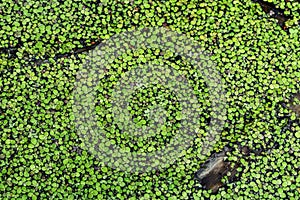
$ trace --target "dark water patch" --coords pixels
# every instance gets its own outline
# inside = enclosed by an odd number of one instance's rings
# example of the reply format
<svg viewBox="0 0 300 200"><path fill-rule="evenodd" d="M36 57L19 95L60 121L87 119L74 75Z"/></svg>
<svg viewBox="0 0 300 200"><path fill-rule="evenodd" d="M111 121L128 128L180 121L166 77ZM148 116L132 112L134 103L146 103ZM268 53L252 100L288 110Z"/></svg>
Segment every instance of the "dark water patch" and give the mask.
<svg viewBox="0 0 300 200"><path fill-rule="evenodd" d="M292 19L293 17L292 15L288 15L284 14L285 9L277 8L275 4L261 0L253 0L253 2L258 3L259 3L264 12L270 16L271 17L276 19L278 24L282 29L286 31L287 29L286 23L287 21Z"/></svg>

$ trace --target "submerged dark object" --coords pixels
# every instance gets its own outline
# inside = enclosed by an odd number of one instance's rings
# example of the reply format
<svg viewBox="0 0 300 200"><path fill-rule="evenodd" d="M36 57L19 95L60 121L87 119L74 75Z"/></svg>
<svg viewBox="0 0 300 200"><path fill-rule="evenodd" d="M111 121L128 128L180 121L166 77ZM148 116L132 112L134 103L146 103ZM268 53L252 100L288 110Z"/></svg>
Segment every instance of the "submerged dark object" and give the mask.
<svg viewBox="0 0 300 200"><path fill-rule="evenodd" d="M226 175L229 170L230 163L229 162L225 162L225 153L215 155L212 159L211 157L207 162L202 165L200 170L197 172L195 176L199 181L203 188L211 190L215 193L219 188L223 186L223 183L221 182L222 178Z"/></svg>
<svg viewBox="0 0 300 200"><path fill-rule="evenodd" d="M195 179L199 181L203 189L212 190L213 193L217 193L219 188L224 186L229 183L231 183L239 180L243 172L239 172L238 169L239 168L243 169L244 168L240 160L242 157L248 163L252 161L250 155L259 156L265 153L267 154L275 148L278 148L278 144L274 144L270 146L269 145L271 141L267 141L266 144L267 148L253 149L246 145L236 144L232 144L232 147L225 147L224 150L219 153L215 153L211 155L203 165L201 165L199 170L195 174ZM233 152L233 148L237 148L240 154L240 158L235 161L228 161L225 153ZM226 177L226 183L222 179ZM299 98L300 100L300 93Z"/></svg>
<svg viewBox="0 0 300 200"><path fill-rule="evenodd" d="M290 104L288 108L294 112L299 116L300 114L300 93L295 94L291 99L290 97L289 104Z"/></svg>
<svg viewBox="0 0 300 200"><path fill-rule="evenodd" d="M229 182L233 182L237 180L239 178L237 173L239 172L237 170L240 165L240 162L238 161L234 163L230 162L226 160L226 153L232 151L232 149L231 148L225 147L225 149L220 153L216 153L211 156L200 168L195 174L195 178L199 181L203 188L208 190L212 190L213 194L217 192L219 188L225 185L226 184L222 182L223 177L227 176L228 183ZM243 156L249 156L251 152L256 154L257 155L258 155L262 152L253 152L246 146L239 146L239 150Z"/></svg>

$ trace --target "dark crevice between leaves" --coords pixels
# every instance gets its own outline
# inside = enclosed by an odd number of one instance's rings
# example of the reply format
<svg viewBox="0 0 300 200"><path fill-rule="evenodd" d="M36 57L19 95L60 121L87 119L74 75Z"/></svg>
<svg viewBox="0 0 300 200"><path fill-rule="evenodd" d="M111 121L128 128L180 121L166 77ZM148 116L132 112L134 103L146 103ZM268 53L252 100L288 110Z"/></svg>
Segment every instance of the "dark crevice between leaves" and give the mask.
<svg viewBox="0 0 300 200"><path fill-rule="evenodd" d="M53 56L49 55L47 55L42 58L36 58L34 57L29 59L30 62L33 62L39 65L45 62L50 62L48 61L51 57L55 60L62 58L71 57L69 56L74 55L78 60L78 54L80 54L84 52L86 52L93 49L100 44L103 40L102 39L91 43L91 45L85 45L84 47L80 48L76 48L66 53L60 53ZM17 55L18 49L22 47L23 46L23 42L20 40L16 46L12 47L4 48L0 48L0 53L3 53L8 55L8 59L12 59L17 58ZM81 44L84 42L80 41Z"/></svg>
<svg viewBox="0 0 300 200"><path fill-rule="evenodd" d="M18 56L16 55L18 51L18 49L22 47L23 46L23 42L22 42L21 38L18 38L18 40L17 45L10 47L1 47L0 49L0 53L3 53L8 55L8 59L15 58Z"/></svg>
<svg viewBox="0 0 300 200"><path fill-rule="evenodd" d="M87 46L80 48L76 48L71 51L71 52L60 54L56 54L53 59L56 60L60 59L61 58L65 58L69 57L73 55L78 59L79 59L78 54L80 54L84 52L86 52L93 49L97 46L102 42L102 40L98 40L100 41L93 42L93 44L89 46ZM37 59L33 61L39 65L48 60L51 57L48 55L43 59Z"/></svg>
<svg viewBox="0 0 300 200"><path fill-rule="evenodd" d="M294 17L292 16L286 15L284 14L284 10L279 8L276 8L276 5L272 3L266 2L262 0L253 0L253 2L258 3L259 3L264 12L270 16L271 17L277 19L277 22L280 27L284 30L286 31L287 30L286 23L287 21L292 19Z"/></svg>

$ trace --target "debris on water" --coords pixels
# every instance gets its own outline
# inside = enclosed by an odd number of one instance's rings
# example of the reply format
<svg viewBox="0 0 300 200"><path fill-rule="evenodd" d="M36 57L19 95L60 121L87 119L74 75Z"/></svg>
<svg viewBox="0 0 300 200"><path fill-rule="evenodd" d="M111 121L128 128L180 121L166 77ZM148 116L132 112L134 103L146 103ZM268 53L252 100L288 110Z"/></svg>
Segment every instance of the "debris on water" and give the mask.
<svg viewBox="0 0 300 200"><path fill-rule="evenodd" d="M300 93L296 93L298 94L293 95L289 102L290 106L289 104L289 109L296 113L299 117L300 113Z"/></svg>
<svg viewBox="0 0 300 200"><path fill-rule="evenodd" d="M200 183L205 189L209 189L213 191L214 193L223 185L221 181L223 177L228 171L230 163L229 162L225 162L225 155L223 151L221 154L217 154L215 155L206 162L196 174L196 178L200 181Z"/></svg>
<svg viewBox="0 0 300 200"><path fill-rule="evenodd" d="M226 184L222 182L222 180L226 175L227 177L228 182L232 182L236 181L239 177L237 176L238 174L238 167L240 167L240 161L235 162L231 162L227 161L226 153L232 151L232 149L227 147L225 147L225 148L222 152L218 153L214 153L200 168L201 169L196 172L195 177L200 183L203 188L212 191L212 193L217 193L217 192L219 188L224 186ZM261 152L256 153L250 150L248 146L241 146L240 145L239 150L241 152L242 156L249 156L251 152L257 155L261 153Z"/></svg>
<svg viewBox="0 0 300 200"><path fill-rule="evenodd" d="M286 26L285 25L287 21L292 19L292 16L289 16L284 14L284 10L279 8L275 8L277 7L273 4L272 3L261 0L252 0L255 2L259 3L264 12L270 16L271 17L277 19L278 26L279 25L282 29L286 30Z"/></svg>

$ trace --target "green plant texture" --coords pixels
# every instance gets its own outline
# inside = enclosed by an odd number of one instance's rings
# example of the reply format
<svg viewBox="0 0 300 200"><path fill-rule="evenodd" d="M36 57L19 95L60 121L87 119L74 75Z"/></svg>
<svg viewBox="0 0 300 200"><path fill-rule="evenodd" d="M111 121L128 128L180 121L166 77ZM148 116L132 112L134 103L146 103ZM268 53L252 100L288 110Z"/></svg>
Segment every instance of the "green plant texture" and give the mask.
<svg viewBox="0 0 300 200"><path fill-rule="evenodd" d="M300 3L295 0L265 0L284 12L289 18L282 29L276 18L269 17L257 1L245 0L162 0L125 0L121 1L109 0L73 0L27 1L5 0L0 2L0 199L167 199L299 199L300 195L300 48L300 27L299 23ZM150 61L159 63L177 70L186 77L200 105L194 109L200 112L195 136L190 147L183 150L177 160L160 169L144 172L127 172L107 166L101 159L88 151L76 128L75 117L73 112L75 83L78 77L77 72L83 69L90 57L89 52L117 34L147 27L163 27L168 30L183 34L197 42L209 56L220 74L225 88L226 108L225 124L209 155L201 155L202 143L213 114L209 91L203 76L184 58L158 48L145 48L129 51L116 58L105 58L112 62L106 66L105 74L97 85L97 97L94 102L98 125L106 130L106 138L126 151L151 152L158 150L173 138L182 125L182 107L176 94L162 84L151 84L137 88L128 101L127 111L131 114L133 123L142 128L154 122L153 116L149 110L158 105L165 109L165 123L157 133L151 133L151 137L136 138L128 132L122 132L122 127L114 125L114 117L111 112L111 97L113 88L126 72ZM228 172L222 176L221 182L215 191L206 188L195 178L195 174L207 160L211 161L214 153L222 152L225 147L230 149L223 157L236 168L235 178ZM240 150L243 146L250 149L246 157ZM122 165L121 159L113 165ZM148 38L154 42L159 38ZM88 80L86 84L94 84Z"/></svg>

